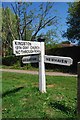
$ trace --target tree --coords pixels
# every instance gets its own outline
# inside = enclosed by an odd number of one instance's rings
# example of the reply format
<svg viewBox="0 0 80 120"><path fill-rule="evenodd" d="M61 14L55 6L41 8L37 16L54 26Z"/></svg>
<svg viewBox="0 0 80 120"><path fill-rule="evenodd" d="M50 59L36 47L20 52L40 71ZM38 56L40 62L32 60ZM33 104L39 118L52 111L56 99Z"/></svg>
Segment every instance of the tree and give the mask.
<svg viewBox="0 0 80 120"><path fill-rule="evenodd" d="M31 39L32 31L31 33L32 29L31 31L27 31L29 30L25 28L26 26L25 24L24 26L25 20L21 21L19 19L19 17L22 17L17 15L18 14L14 14L14 13L9 7L5 8L3 6L2 11L2 31L1 29L2 35L2 42L3 56L10 55L12 54L12 41L16 39L22 39L20 38L25 39L27 39L25 37L27 36L28 41L30 37ZM23 28L23 32L21 34L21 31L19 27L22 27ZM28 28L30 27L28 26L27 26ZM19 11L18 12L20 15ZM17 12L17 9L16 10ZM25 16L24 17L25 19ZM21 25L20 23L21 22Z"/></svg>
<svg viewBox="0 0 80 120"><path fill-rule="evenodd" d="M11 11L9 8L4 9L3 7L2 9L2 28L1 33L2 31L2 37L1 35L2 39L2 44L3 52L3 56L5 56L7 55L5 54L10 55L12 48L12 43L13 39L16 39L17 38L16 25L16 21L15 16Z"/></svg>
<svg viewBox="0 0 80 120"><path fill-rule="evenodd" d="M43 32L43 30L45 31L45 35L47 39L46 43L51 43L53 42L52 37L53 36L55 35L52 33L51 26L55 26L57 22L56 17L53 13L53 9L54 3L50 2L38 3L19 2L14 2L16 3L11 3L11 7L4 8L4 7L3 5L2 14L3 12L2 17L3 15L2 31L3 47L4 45L3 49L4 47L6 52L6 49L8 52L9 53L10 53L10 49L12 49L12 41L15 39L28 40L32 40L32 41L36 40L37 36L40 36L38 35L42 34L41 29ZM34 6L34 4L37 4L38 5L36 9ZM8 48L8 51L7 49Z"/></svg>
<svg viewBox="0 0 80 120"><path fill-rule="evenodd" d="M31 27L31 23L33 18L32 15L31 11L28 15L27 9L28 11L28 9L31 4L29 3L24 2L26 3L23 2L15 2L15 4L10 3L12 4L11 5L13 9L14 13L16 17L17 25L16 23L18 36L19 41L20 39L25 40L23 39L27 40L26 39L28 40L29 36L31 37L32 33L32 30L30 29Z"/></svg>
<svg viewBox="0 0 80 120"><path fill-rule="evenodd" d="M48 3L41 3L38 8L37 14L34 16L35 18L33 22L37 24L34 24L33 28L34 30L34 34L32 36L31 40L34 40L41 30L44 29L44 30L48 28L48 27L55 26L56 22L57 24L56 16L54 16L54 13L53 15L50 13L53 13L53 8L54 4L55 3L46 2Z"/></svg>
<svg viewBox="0 0 80 120"><path fill-rule="evenodd" d="M56 41L55 38L56 36L58 39L58 36L55 30L51 29L49 30L45 33L43 33L38 36L37 35L37 40L39 37L43 37L45 40L45 44L46 48L54 48L52 47L58 43L57 39Z"/></svg>
<svg viewBox="0 0 80 120"><path fill-rule="evenodd" d="M70 41L75 42L76 41L80 42L80 2L73 2L75 3L70 3L69 5L68 14L67 23L68 27L67 31L63 36L67 37Z"/></svg>
<svg viewBox="0 0 80 120"><path fill-rule="evenodd" d="M48 3L50 2L44 3L39 3L37 8L35 8L37 9L33 8L33 4L36 4L34 3L30 4L32 3L17 2L19 3L15 3L15 5L11 4L14 12L15 13L18 27L17 29L19 37L20 40L20 38L23 39L25 38L26 40L26 35L29 30L32 34L33 35L29 37L32 37L29 39L33 41L37 38L36 37L41 30L49 26L55 25L56 21L57 22L55 18L57 17L53 15L54 16L50 16L51 11L53 7L53 3Z"/></svg>

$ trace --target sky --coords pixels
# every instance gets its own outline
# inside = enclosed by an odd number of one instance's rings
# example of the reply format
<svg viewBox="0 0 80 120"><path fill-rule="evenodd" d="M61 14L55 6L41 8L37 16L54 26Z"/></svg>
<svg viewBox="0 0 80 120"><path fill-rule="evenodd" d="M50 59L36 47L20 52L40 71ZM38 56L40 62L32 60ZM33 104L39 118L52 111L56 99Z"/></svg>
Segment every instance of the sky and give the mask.
<svg viewBox="0 0 80 120"><path fill-rule="evenodd" d="M74 1L78 2L80 0L0 0L2 2L21 2L19 1L24 2L76 2Z"/></svg>
<svg viewBox="0 0 80 120"><path fill-rule="evenodd" d="M66 38L62 38L61 33L62 31L66 31L67 29L66 19L68 15L67 10L68 12L68 7L69 7L67 3L68 2L55 2L54 7L54 11L55 9L54 15L56 15L58 19L58 25L57 23L58 29L57 33L58 32L59 39L60 38L59 42L67 40ZM5 2L3 3L4 7L8 7L6 6L11 7L10 4L12 3L7 2ZM38 7L39 2L34 2L33 6L34 4L34 8L35 6ZM47 30L41 30L43 31L39 31L41 32L45 32Z"/></svg>

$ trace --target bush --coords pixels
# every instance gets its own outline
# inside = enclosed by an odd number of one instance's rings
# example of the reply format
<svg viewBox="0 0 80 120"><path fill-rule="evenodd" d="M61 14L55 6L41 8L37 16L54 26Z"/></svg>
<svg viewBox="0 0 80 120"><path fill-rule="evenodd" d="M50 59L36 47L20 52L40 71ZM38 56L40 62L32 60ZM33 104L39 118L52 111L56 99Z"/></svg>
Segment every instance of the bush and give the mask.
<svg viewBox="0 0 80 120"><path fill-rule="evenodd" d="M7 56L2 58L2 64L4 65L11 66L18 62L20 57L18 57L11 55L13 56Z"/></svg>
<svg viewBox="0 0 80 120"><path fill-rule="evenodd" d="M80 60L80 46L74 46L72 47L64 47L60 48L48 49L46 50L46 54L49 55L58 56L71 57L73 60L73 64L72 65L68 67L68 66L57 65L51 64L46 64L46 69L57 69L61 71L62 72L66 72L70 73L68 72L73 73L77 73L77 64Z"/></svg>

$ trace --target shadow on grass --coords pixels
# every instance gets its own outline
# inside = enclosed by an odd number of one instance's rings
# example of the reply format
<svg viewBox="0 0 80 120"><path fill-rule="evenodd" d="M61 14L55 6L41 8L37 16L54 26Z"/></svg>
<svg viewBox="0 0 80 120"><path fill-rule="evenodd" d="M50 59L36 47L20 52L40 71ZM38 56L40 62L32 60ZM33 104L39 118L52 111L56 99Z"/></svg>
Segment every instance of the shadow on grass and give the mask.
<svg viewBox="0 0 80 120"><path fill-rule="evenodd" d="M7 91L2 94L2 98L6 96L6 95L10 95L19 91L24 88L24 86L20 86L20 87Z"/></svg>
<svg viewBox="0 0 80 120"><path fill-rule="evenodd" d="M58 102L60 101L55 102L57 101L53 102L49 102L51 103L49 105L53 108L55 108L62 111L63 112L67 114L74 114L76 117L76 110L74 110L67 106L65 106L65 104Z"/></svg>

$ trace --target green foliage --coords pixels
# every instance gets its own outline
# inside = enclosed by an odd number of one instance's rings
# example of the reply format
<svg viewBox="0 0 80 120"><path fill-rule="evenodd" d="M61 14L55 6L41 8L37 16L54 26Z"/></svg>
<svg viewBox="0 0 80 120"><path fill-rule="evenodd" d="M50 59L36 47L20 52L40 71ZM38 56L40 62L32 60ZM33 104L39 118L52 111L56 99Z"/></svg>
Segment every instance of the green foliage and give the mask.
<svg viewBox="0 0 80 120"><path fill-rule="evenodd" d="M45 3L38 3L40 4L25 2L16 2L14 3L15 4L11 3L12 9L8 7L4 8L2 8L2 19L3 17L2 26L2 37L3 53L2 51L3 55L3 56L12 55L12 42L14 39L31 40L35 40L38 35L40 34L41 30L46 29L47 27L49 28L51 26L55 26L57 22L56 16L53 15L55 14L50 14L53 12L53 8L54 4L52 3L46 2L48 3L43 2ZM49 29L47 31L47 33L45 33L45 37L47 38L46 41L46 45L47 43L51 44L55 42L54 40L53 42L53 36L55 36L56 32L56 31L54 32L51 30L52 31L48 31ZM38 10L37 7L35 9L33 4L38 5ZM6 4L5 2L4 4ZM13 8L13 12L12 10Z"/></svg>
<svg viewBox="0 0 80 120"><path fill-rule="evenodd" d="M45 41L45 45L47 49L48 46L53 46L51 48L55 46L58 42L59 41L54 39L56 38L54 37L57 37L57 40L58 38L55 28L54 30L51 29L49 30L44 34L45 33L40 34L40 36L44 37ZM38 35L38 37L39 37L39 36Z"/></svg>
<svg viewBox="0 0 80 120"><path fill-rule="evenodd" d="M75 46L71 47L61 47L55 48L57 47L53 48L46 49L46 53L47 55L51 55L55 56L53 55L58 56L71 57L73 60L73 64L70 66L63 66L61 65L62 66L58 65L50 64L46 64L46 69L58 70L59 71L64 72L68 72L69 74L69 72L73 73L77 73L77 62L79 62L80 60L80 53L77 51L80 51L80 46Z"/></svg>
<svg viewBox="0 0 80 120"><path fill-rule="evenodd" d="M28 70L37 70L38 69L38 65L34 63L32 64L27 63L29 64L23 64L23 66L22 68L20 64L21 58L18 56L17 56L11 55L13 56L8 56L0 58L0 60L2 59L2 64L1 61L0 62L0 65L2 65L2 68L9 69L15 69Z"/></svg>
<svg viewBox="0 0 80 120"><path fill-rule="evenodd" d="M68 41L62 41L61 44L70 44L70 42Z"/></svg>
<svg viewBox="0 0 80 120"><path fill-rule="evenodd" d="M37 75L33 75L25 74L3 72L2 91L3 92L2 97L3 100L2 105L2 117L5 118L9 119L10 118L25 118L23 119L32 118L49 119L53 118L52 119L56 120L61 118L65 120L69 118L73 118L70 120L74 120L74 119L76 116L76 107L77 99L76 95L77 91L77 81L75 77L60 77L46 76L47 86L47 93L42 94L39 92L38 83L39 85L38 77Z"/></svg>
<svg viewBox="0 0 80 120"><path fill-rule="evenodd" d="M11 8L6 7L8 8L3 9L5 8L2 8L2 20L3 18L2 25L2 30L3 40L5 40L5 41L9 42L10 45L10 41L8 41L7 40L7 38L8 36L9 38L8 33L11 33L11 38L9 40L11 39L12 40L17 38L17 33L16 24L17 20L16 22L16 15L15 17L14 13L11 13L13 12L9 9Z"/></svg>
<svg viewBox="0 0 80 120"><path fill-rule="evenodd" d="M38 9L35 10L34 18L33 22L34 22L33 28L34 32L32 38L32 40L36 38L36 36L41 35L39 34L44 34L43 30L45 30L47 28L47 33L48 31L49 30L52 29L49 27L53 26L55 26L57 22L56 15L55 17L53 13L52 15L53 11L54 3L49 2L45 3L46 2L42 3L39 3ZM41 31L42 29L42 33ZM48 29L49 28L50 28L50 29Z"/></svg>
<svg viewBox="0 0 80 120"><path fill-rule="evenodd" d="M12 55L12 41L16 39L20 39L29 40L31 39L32 31L31 29L30 31L31 24L29 27L29 25L25 25L29 23L25 23L27 18L27 22L29 18L30 20L30 16L25 16L25 7L27 6L22 7L22 6L23 5L19 6L16 8L13 7L15 11L16 9L17 13L13 12L9 7L3 8L2 9L2 20L3 18L2 23L2 31L1 29L2 33L2 37L1 35L2 41L2 47L3 45L2 49L3 47L2 52L3 50L2 54L3 52L2 56L4 56L4 57L8 55ZM19 10L21 10L21 13L19 13ZM27 26L27 28L25 27Z"/></svg>
<svg viewBox="0 0 80 120"><path fill-rule="evenodd" d="M68 14L67 23L68 27L67 32L63 35L66 36L67 36L69 40L71 40L73 42L77 41L75 40L80 41L80 2L73 2L75 3L70 3L69 5Z"/></svg>
<svg viewBox="0 0 80 120"><path fill-rule="evenodd" d="M31 5L31 3L27 2L19 2L17 3L16 1L14 5L11 3L15 16L18 16L16 17L17 25L16 23L18 35L18 39L26 40L30 40L32 35L32 30L33 32L32 28L32 24L31 23L33 18L33 14L32 11L29 10L29 9Z"/></svg>
<svg viewBox="0 0 80 120"><path fill-rule="evenodd" d="M15 13L11 13L13 12L8 8L4 8L6 9L2 8L2 20L3 18L2 23L2 31L1 29L2 33L2 37L1 35L2 43L2 56L11 55L12 55L12 41L15 39L17 39L18 33L17 35L16 22L16 18L14 14Z"/></svg>
<svg viewBox="0 0 80 120"><path fill-rule="evenodd" d="M5 56L7 57L2 57L2 64L8 66L10 66L18 62L19 61L19 57L13 56Z"/></svg>
<svg viewBox="0 0 80 120"><path fill-rule="evenodd" d="M2 23L2 8L0 8L0 39L2 35L2 33L1 35Z"/></svg>
<svg viewBox="0 0 80 120"><path fill-rule="evenodd" d="M52 45L50 42L50 44L46 44L46 50L48 51L50 49L56 49L61 48L61 45L56 43L57 42L54 43L53 41Z"/></svg>

